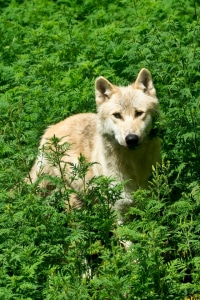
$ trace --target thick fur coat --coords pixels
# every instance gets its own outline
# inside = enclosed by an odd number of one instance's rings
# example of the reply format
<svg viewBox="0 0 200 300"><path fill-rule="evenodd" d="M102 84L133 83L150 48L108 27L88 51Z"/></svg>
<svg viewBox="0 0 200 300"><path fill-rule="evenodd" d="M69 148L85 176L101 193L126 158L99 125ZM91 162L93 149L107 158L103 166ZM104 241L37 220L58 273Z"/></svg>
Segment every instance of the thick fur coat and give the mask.
<svg viewBox="0 0 200 300"><path fill-rule="evenodd" d="M160 150L160 139L157 137L152 137L151 133L154 119L159 113L159 106L158 101L150 72L146 69L142 69L139 73L135 82L129 86L123 87L113 85L103 77L96 78L95 86L97 113L85 113L72 116L58 123L47 128L41 140L40 149L54 136L61 138L62 143L67 142L72 144L66 155L62 159L63 162L69 162L75 164L78 162L78 157L82 154L88 162L98 162L91 166L86 176L86 181L90 180L93 176L105 175L115 177L119 182L123 180L128 181L125 185L123 199L117 201L114 208L122 213L132 204L131 193L139 188L148 188L148 180L152 172L152 166L161 161ZM29 178L33 182L37 180L39 174L43 173L55 176L60 176L60 172L58 168L52 166L45 156L40 153L31 170ZM66 185L80 191L83 187L82 181L76 181L71 183L67 175L70 171L70 164L62 164L68 169L66 173ZM71 205L77 207L82 203L77 199L72 196ZM42 185L48 185L45 180Z"/></svg>

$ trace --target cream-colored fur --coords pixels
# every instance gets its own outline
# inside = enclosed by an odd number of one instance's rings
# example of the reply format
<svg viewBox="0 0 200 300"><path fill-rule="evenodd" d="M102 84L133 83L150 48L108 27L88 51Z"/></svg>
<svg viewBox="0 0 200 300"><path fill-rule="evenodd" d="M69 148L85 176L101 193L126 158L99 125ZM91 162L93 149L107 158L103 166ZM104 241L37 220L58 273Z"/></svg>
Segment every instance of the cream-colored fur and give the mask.
<svg viewBox="0 0 200 300"><path fill-rule="evenodd" d="M152 166L161 161L160 152L160 141L158 137L152 137L150 133L152 129L152 120L159 112L158 103L150 72L146 69L142 69L138 75L135 83L126 87L119 87L112 84L106 79L102 77L97 78L95 85L96 95L97 113L85 113L72 116L58 123L47 128L41 140L40 148L54 136L62 138L62 142L67 142L71 144L71 148L63 158L63 161L77 164L80 153L86 158L88 162L98 162L91 166L86 176L86 181L95 176L103 175L115 177L119 181L128 180L125 187L123 200L118 200L114 208L122 212L132 204L131 193L139 188L147 188L148 184L148 180L152 171ZM30 173L30 177L32 182L36 181L38 174L42 172L54 176L60 176L59 170L53 166L45 157L40 154L37 159ZM72 187L78 190L82 190L83 186L82 180L71 183ZM72 198L71 206L77 206L80 204L76 199ZM69 179L66 175L66 185L70 187ZM70 166L68 163L64 166L70 171Z"/></svg>

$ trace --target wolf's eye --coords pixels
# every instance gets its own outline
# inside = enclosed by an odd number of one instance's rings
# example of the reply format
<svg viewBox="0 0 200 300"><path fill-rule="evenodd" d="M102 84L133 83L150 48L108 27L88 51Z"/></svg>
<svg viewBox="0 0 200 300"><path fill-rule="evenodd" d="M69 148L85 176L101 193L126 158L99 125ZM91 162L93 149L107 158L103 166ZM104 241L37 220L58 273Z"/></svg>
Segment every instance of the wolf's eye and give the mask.
<svg viewBox="0 0 200 300"><path fill-rule="evenodd" d="M135 111L135 117L138 117L140 116L145 112L141 111Z"/></svg>
<svg viewBox="0 0 200 300"><path fill-rule="evenodd" d="M113 116L118 119L122 119L122 115L120 113L116 112L117 113L113 113Z"/></svg>

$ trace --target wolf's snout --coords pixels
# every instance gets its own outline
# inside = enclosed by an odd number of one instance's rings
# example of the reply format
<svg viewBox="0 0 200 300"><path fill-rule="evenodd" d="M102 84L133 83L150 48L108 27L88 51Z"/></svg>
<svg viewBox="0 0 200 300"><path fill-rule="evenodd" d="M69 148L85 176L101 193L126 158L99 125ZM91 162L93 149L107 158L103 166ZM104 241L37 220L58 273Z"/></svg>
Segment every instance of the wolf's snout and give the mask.
<svg viewBox="0 0 200 300"><path fill-rule="evenodd" d="M129 149L133 149L138 145L139 137L137 135L133 134L128 134L125 139L126 141L126 143Z"/></svg>

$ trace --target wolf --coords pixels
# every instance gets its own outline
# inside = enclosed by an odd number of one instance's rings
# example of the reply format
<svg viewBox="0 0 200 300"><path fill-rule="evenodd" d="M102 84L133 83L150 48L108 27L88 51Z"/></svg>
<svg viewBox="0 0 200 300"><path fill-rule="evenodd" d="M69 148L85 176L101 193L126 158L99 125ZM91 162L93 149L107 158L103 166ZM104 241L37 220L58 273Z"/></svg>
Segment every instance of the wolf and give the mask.
<svg viewBox="0 0 200 300"><path fill-rule="evenodd" d="M68 142L71 146L67 153L62 159L63 166L68 169L65 175L66 186L81 192L83 188L83 183L80 179L74 182L70 181L67 174L70 174L70 165L78 163L78 157L82 154L88 162L96 162L90 166L86 176L86 182L95 176L104 176L116 178L118 182L125 181L125 184L122 199L117 200L114 206L115 211L116 210L123 215L133 203L131 193L140 188L148 188L148 181L152 171L152 166L161 162L161 156L160 152L161 144L159 137L152 135L153 124L154 120L159 114L159 104L153 83L151 74L147 69L143 68L139 73L135 82L127 86L116 86L102 76L98 77L95 82L95 89L97 113L82 113L71 116L56 124L48 127L41 139L39 148L41 149L54 136L61 138L61 143ZM28 180L32 182L36 181L41 171L52 176L61 176L60 170L51 164L45 156L40 153L37 158L30 172ZM73 207L80 207L82 200L72 197L69 204ZM43 180L43 186L47 186L47 181Z"/></svg>

